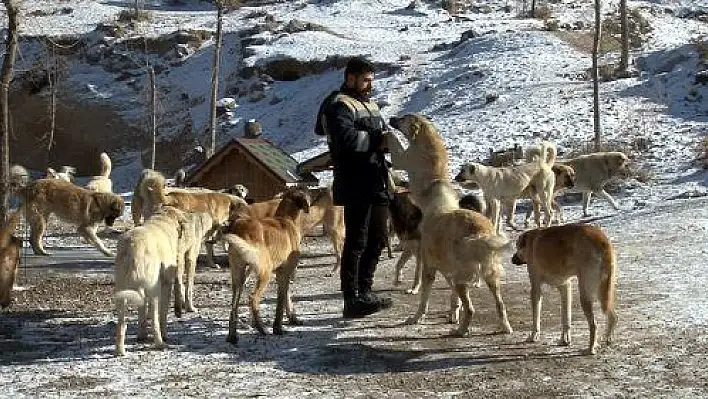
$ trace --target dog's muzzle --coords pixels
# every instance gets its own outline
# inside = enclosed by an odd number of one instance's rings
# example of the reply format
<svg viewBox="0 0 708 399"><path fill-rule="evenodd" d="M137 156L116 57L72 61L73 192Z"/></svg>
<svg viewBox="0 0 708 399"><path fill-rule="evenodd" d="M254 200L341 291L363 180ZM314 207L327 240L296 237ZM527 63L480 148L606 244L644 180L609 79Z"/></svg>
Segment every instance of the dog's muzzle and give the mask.
<svg viewBox="0 0 708 399"><path fill-rule="evenodd" d="M514 254L511 259L512 264L518 265L522 265L526 263L516 254Z"/></svg>
<svg viewBox="0 0 708 399"><path fill-rule="evenodd" d="M106 217L105 220L104 219L106 225L110 227L111 226L112 226L117 218L112 216L108 216L110 217Z"/></svg>

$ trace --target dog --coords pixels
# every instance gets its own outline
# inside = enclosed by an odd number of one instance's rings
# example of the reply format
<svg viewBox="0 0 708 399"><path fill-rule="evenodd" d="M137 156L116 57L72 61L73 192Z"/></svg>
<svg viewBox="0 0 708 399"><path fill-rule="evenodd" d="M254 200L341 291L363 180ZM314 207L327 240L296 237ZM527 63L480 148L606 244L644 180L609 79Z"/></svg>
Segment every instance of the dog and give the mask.
<svg viewBox="0 0 708 399"><path fill-rule="evenodd" d="M517 265L527 264L531 288L531 298L534 328L528 339L529 343L538 340L540 332L540 315L542 295L541 287L544 283L556 286L560 291L562 306L562 330L560 345L569 345L571 341L570 335L571 313L571 277L577 277L580 301L589 326L590 334L587 354L596 354L596 327L592 304L598 296L607 320L605 339L610 344L617 319L614 307L616 292L617 266L613 247L606 235L600 228L583 224L570 224L526 231L517 239L517 249L511 261Z"/></svg>
<svg viewBox="0 0 708 399"><path fill-rule="evenodd" d="M110 178L110 174L112 170L112 165L110 157L104 152L100 153L101 167L101 174L98 176L93 176L89 181L86 186L87 189L94 191L108 193L112 193L112 181Z"/></svg>
<svg viewBox="0 0 708 399"><path fill-rule="evenodd" d="M623 152L599 152L580 156L560 162L570 167L575 171L575 185L571 191L578 191L583 193L583 213L584 217L590 216L588 209L592 193L606 200L616 211L620 210L619 206L612 196L604 190L605 184L614 178L625 175L630 173L629 167L630 163L629 159Z"/></svg>
<svg viewBox="0 0 708 399"><path fill-rule="evenodd" d="M400 191L395 193L393 198L389 204L392 229L399 239L402 247L402 253L395 266L395 272L393 282L394 287L401 285L401 278L402 270L406 263L414 256L416 257L415 277L413 286L404 292L408 294L419 294L422 271L421 259L419 254L420 244L420 223L422 219L422 213L419 207L414 204L408 191ZM460 208L472 210L484 214L484 204L478 196L473 194L469 194L460 197L459 204ZM477 287L481 286L481 280L474 284Z"/></svg>
<svg viewBox="0 0 708 399"><path fill-rule="evenodd" d="M126 314L129 302L139 307L139 327L138 339L143 341L147 336L146 327L147 323L146 316L147 308L151 313L154 347L163 349L166 336L166 321L172 287L177 277L179 249L179 241L183 234L185 219L184 213L174 207L164 206L145 221L145 224L128 231L119 238L115 263L115 292L114 297L117 314L115 353L119 356L125 355ZM181 308L182 303L176 303L174 308ZM182 297L176 295L177 301Z"/></svg>
<svg viewBox="0 0 708 399"><path fill-rule="evenodd" d="M51 255L43 247L42 241L50 215L54 214L65 222L77 225L77 232L104 254L111 257L115 256L96 235L97 226L102 220L109 227L123 214L125 205L123 199L117 194L93 191L87 189L59 179L41 179L30 181L25 177L29 175L23 167L17 166L11 169L11 188L22 200L22 207L30 227L30 243L35 254L47 256Z"/></svg>
<svg viewBox="0 0 708 399"><path fill-rule="evenodd" d="M182 308L178 304L184 304L184 309L188 312L196 312L197 310L194 305L193 300L194 282L196 271L197 260L200 250L202 242L216 229L220 228L219 224L212 217L208 212L185 212L184 215L183 229L178 252L177 271L175 286L175 295L180 297L175 299L175 305L174 309L176 317L182 317ZM186 285L184 282L184 276L186 273Z"/></svg>
<svg viewBox="0 0 708 399"><path fill-rule="evenodd" d="M575 173L573 169L567 165L556 163L551 168L555 176L555 181L552 205L554 213L553 214L558 216L557 220L561 223L565 223L564 213L562 208L554 198L558 193L567 189L572 189L575 185ZM528 209L525 218L525 225L528 226L532 211L535 215L537 227L541 227L539 222L540 218L540 203L536 200L538 196L533 194L536 189L535 184L530 184L522 194L521 198L531 198L534 207ZM513 217L513 214L508 213L506 217Z"/></svg>
<svg viewBox="0 0 708 399"><path fill-rule="evenodd" d="M14 235L12 235L21 217L21 212L17 211L11 213L7 221L0 230L0 308L6 308L12 304L12 292L18 269L20 258L20 252L22 245L22 240Z"/></svg>
<svg viewBox="0 0 708 399"><path fill-rule="evenodd" d="M449 178L448 162L449 158L443 141L437 129L430 120L419 114L407 114L401 117L390 117L389 124L402 133L409 142L408 148L404 149L397 136L389 134L386 140L394 165L407 171L410 179L409 185L413 201L420 207L422 214L420 226L421 238L420 254L423 262L420 301L416 314L406 320L406 324L417 324L427 312L428 300L437 270L445 276L456 295L455 302L451 308L452 321L459 321L458 327L453 333L459 337L468 334L473 309L469 295L469 285L482 275L494 297L502 330L508 333L512 331L501 295L500 282L503 271L498 254L510 243L505 237L494 234L494 229L490 220L477 212L459 208L459 199L455 188ZM462 316L457 317L460 300L463 310Z"/></svg>
<svg viewBox="0 0 708 399"><path fill-rule="evenodd" d="M276 312L273 324L273 333L279 335L285 333L282 326L283 312L286 311L290 324L299 324L289 293L289 286L300 256L300 245L302 234L300 218L301 213L309 211L308 195L300 189L294 188L285 191L274 217L258 218L248 214L248 209L236 211L231 214L230 223L221 230L222 237L228 244L228 253L232 279L232 308L230 314L227 342L238 343L237 327L239 302L248 273L256 276L257 280L249 301L254 326L262 335L266 333L260 313L260 302L271 276L275 271L278 284Z"/></svg>
<svg viewBox="0 0 708 399"><path fill-rule="evenodd" d="M491 167L476 163L467 163L462 165L460 171L454 180L461 183L470 181L478 184L482 190L486 201L489 207L489 213L496 230L497 234L502 234L501 215L503 207L511 209L511 214L514 214L516 201L527 187L536 179L537 193L540 201L544 206L548 224L552 218L553 209L551 204L554 184L554 175L551 169L555 160L556 154L556 146L549 142L542 142L540 152L549 156L538 156L534 162L517 166L501 167ZM506 219L514 229L513 219Z"/></svg>
<svg viewBox="0 0 708 399"><path fill-rule="evenodd" d="M249 206L243 199L237 196L201 188L191 189L167 188L163 174L153 170L145 170L141 174L133 194L132 207L132 214L134 223L139 224L142 216L153 211L161 204L173 206L186 212L208 212L217 226L227 221L232 208L238 210ZM216 227L207 236L205 243L207 251L207 262L213 268L221 267L214 262L213 248L214 242L213 238L217 231Z"/></svg>
<svg viewBox="0 0 708 399"><path fill-rule="evenodd" d="M344 208L341 206L335 206L331 189L326 186L308 190L310 198L309 212L302 215L300 219L303 232L312 231L317 225L322 224L324 234L328 236L332 244L336 260L332 269L327 276L332 276L338 271L341 264L341 256L344 243ZM249 211L252 216L258 218L273 217L279 205L282 197L282 193L269 200L253 203L249 205Z"/></svg>
<svg viewBox="0 0 708 399"><path fill-rule="evenodd" d="M74 176L76 172L75 168L71 166L63 166L60 172L58 172L54 169L50 167L47 168L47 172L45 178L49 178L60 179L69 182L74 183Z"/></svg>

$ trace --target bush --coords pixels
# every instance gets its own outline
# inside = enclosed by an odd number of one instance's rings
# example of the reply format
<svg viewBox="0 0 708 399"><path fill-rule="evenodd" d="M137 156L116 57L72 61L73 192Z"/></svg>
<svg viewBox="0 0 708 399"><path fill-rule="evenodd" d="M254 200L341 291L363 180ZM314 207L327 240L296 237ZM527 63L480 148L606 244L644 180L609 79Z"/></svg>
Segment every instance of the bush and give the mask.
<svg viewBox="0 0 708 399"><path fill-rule="evenodd" d="M118 21L126 23L135 22L149 21L152 17L150 12L143 10L128 9L130 10L124 10L119 13L118 17Z"/></svg>
<svg viewBox="0 0 708 399"><path fill-rule="evenodd" d="M637 8L632 8L628 10L628 28L629 44L631 48L641 48L646 40L646 36L653 30L649 22L641 13ZM603 33L613 37L618 43L621 42L621 27L619 13L617 13L606 19L602 22Z"/></svg>

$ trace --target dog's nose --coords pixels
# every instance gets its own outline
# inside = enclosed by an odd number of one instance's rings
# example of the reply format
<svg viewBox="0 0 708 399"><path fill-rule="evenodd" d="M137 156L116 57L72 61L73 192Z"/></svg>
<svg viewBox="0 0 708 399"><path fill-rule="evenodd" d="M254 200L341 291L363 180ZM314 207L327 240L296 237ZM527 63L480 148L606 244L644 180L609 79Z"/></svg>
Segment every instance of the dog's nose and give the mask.
<svg viewBox="0 0 708 399"><path fill-rule="evenodd" d="M462 172L461 172L457 174L454 179L457 182L463 182L467 180L464 177Z"/></svg>
<svg viewBox="0 0 708 399"><path fill-rule="evenodd" d="M519 265L525 264L524 263L517 254L514 254L511 259L512 264Z"/></svg>
<svg viewBox="0 0 708 399"><path fill-rule="evenodd" d="M399 119L395 117L391 117L389 120L389 125L390 125L395 128L398 129L398 127Z"/></svg>

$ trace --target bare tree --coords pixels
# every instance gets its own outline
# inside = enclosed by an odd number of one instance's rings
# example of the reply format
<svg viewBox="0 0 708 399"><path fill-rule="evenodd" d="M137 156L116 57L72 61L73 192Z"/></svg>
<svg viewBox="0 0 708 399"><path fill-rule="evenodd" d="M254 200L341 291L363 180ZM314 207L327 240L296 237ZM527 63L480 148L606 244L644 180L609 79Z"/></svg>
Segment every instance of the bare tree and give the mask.
<svg viewBox="0 0 708 399"><path fill-rule="evenodd" d="M221 54L221 50L223 39L223 15L225 11L236 8L241 5L239 0L215 0L215 4L217 8L217 24L215 50L212 72L211 87L211 101L210 108L209 129L210 139L206 154L207 159L215 153L216 147L216 105L218 97L218 88L219 84L218 80Z"/></svg>
<svg viewBox="0 0 708 399"><path fill-rule="evenodd" d="M618 71L626 72L628 68L629 64L629 34L628 21L627 0L620 0L619 8L620 18L621 42L621 52L620 63L618 67Z"/></svg>
<svg viewBox="0 0 708 399"><path fill-rule="evenodd" d="M600 151L601 147L601 135L600 112L599 85L598 67L599 47L601 36L601 0L595 0L595 29L592 52L592 66L591 70L593 85L593 103L594 125L595 141L594 139L595 151Z"/></svg>
<svg viewBox="0 0 708 399"><path fill-rule="evenodd" d="M9 185L9 144L10 128L9 101L9 90L13 75L13 70L18 46L19 24L18 20L19 8L14 0L3 0L8 17L8 26L6 44L6 51L2 66L2 86L0 89L0 104L2 117L0 140L0 219L4 221L7 215L8 209Z"/></svg>

